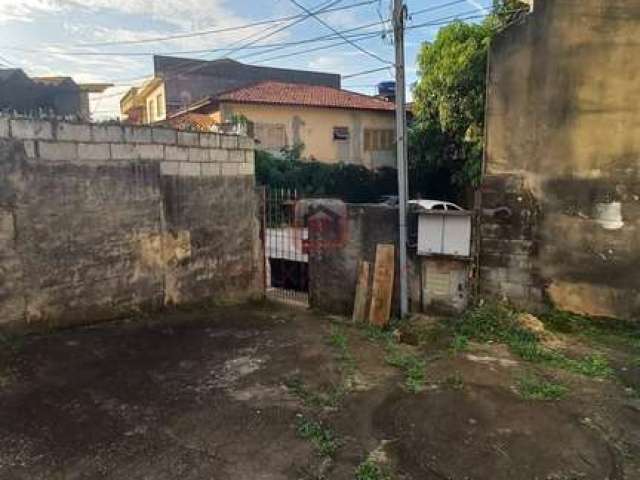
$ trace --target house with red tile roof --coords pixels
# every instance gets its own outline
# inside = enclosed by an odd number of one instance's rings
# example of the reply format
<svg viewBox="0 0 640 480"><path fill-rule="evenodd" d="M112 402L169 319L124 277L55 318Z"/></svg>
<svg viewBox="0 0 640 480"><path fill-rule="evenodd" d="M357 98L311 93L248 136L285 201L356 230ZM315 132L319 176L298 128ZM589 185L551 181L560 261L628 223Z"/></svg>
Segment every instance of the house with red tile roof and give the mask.
<svg viewBox="0 0 640 480"><path fill-rule="evenodd" d="M302 156L309 159L329 163L340 162L363 165L369 168L395 167L395 107L394 103L378 97L369 96L328 86L267 81L227 91L194 103L184 110L172 116L169 121L195 114L208 115L220 124L228 123L240 117L248 119L249 130L256 140L257 148L277 153L284 147L303 145Z"/></svg>

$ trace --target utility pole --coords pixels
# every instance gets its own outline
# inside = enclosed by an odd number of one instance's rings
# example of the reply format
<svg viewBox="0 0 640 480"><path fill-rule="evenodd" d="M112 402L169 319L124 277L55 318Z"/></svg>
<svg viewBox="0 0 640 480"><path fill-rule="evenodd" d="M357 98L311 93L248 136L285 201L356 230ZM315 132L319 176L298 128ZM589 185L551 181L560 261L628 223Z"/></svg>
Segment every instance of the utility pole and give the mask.
<svg viewBox="0 0 640 480"><path fill-rule="evenodd" d="M404 0L394 0L393 12L396 80L396 127L399 212L399 256L400 270L399 274L400 284L400 308L402 318L408 314L408 283L407 260L407 196L408 190L407 169L407 159L408 155L407 140L406 97L405 64L404 38L406 11Z"/></svg>

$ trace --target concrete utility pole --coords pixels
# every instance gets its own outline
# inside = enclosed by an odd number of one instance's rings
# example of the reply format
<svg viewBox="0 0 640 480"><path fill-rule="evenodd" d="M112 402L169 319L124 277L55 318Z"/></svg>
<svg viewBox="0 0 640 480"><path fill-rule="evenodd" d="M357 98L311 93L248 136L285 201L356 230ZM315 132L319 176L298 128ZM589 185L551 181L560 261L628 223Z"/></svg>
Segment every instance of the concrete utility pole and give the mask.
<svg viewBox="0 0 640 480"><path fill-rule="evenodd" d="M398 182L399 214L399 254L400 270L399 274L400 284L400 307L402 318L408 314L408 283L407 260L407 195L408 191L407 170L407 159L408 155L407 142L406 100L405 65L404 36L406 9L403 0L394 0L393 12L395 55L396 79L396 110L397 152Z"/></svg>

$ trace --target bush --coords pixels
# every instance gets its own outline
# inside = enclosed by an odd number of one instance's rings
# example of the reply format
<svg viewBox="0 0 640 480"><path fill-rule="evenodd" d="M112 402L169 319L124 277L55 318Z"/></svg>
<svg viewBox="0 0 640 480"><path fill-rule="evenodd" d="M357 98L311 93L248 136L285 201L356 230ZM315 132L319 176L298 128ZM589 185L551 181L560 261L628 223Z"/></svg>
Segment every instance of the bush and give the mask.
<svg viewBox="0 0 640 480"><path fill-rule="evenodd" d="M258 184L273 188L284 188L295 189L303 195L312 197L325 196L335 197L351 203L366 203L377 202L383 195L395 195L397 191L397 171L392 168L383 168L373 171L361 165L335 164L326 164L315 161L303 161L290 154L284 154L282 159L267 152L261 151L256 151L256 177Z"/></svg>

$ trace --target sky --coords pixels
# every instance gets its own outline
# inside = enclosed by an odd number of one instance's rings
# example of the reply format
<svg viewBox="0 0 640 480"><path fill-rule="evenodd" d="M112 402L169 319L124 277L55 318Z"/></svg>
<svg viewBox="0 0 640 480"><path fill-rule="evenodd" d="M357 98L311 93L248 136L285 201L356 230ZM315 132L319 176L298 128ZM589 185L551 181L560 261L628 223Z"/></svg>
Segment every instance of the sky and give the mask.
<svg viewBox="0 0 640 480"><path fill-rule="evenodd" d="M78 82L108 82L116 85L103 93L92 95L91 108L95 119L113 118L119 114L119 98L132 86L153 75L152 54L163 54L202 59L231 58L251 64L337 73L345 76L375 69L382 71L343 79L343 88L373 95L379 82L393 79L394 48L389 35L391 0L81 0L0 0L0 68L19 67L32 76L62 75L71 76ZM492 0L406 0L409 16L406 43L407 80L410 84L416 81L416 57L422 42L432 40L440 27L455 18L478 19L486 13ZM349 34L372 34L356 43L361 49L337 39L285 47L280 44L335 34L330 28L341 31L367 26ZM318 14L320 21L312 17L300 18L243 28L250 23L305 14L296 3L309 10L315 10L327 5L334 9L360 4L354 7ZM191 34L220 29L228 30L195 36ZM159 39L175 35L181 38ZM175 53L195 51L199 53Z"/></svg>

